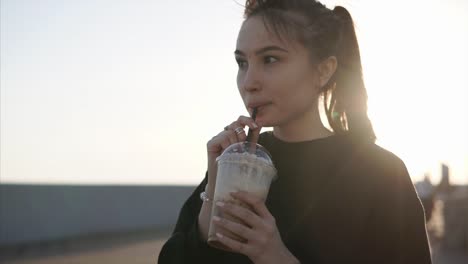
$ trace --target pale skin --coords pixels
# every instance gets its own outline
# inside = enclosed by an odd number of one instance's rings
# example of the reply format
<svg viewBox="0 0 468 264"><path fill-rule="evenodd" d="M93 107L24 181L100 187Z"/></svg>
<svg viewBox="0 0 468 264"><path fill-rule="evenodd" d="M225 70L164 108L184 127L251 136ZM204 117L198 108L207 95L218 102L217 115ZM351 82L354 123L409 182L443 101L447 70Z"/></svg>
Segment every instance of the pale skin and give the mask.
<svg viewBox="0 0 468 264"><path fill-rule="evenodd" d="M260 17L251 17L244 22L239 32L235 54L239 67L237 81L238 88L245 105L250 113L255 106L258 110L256 121L242 115L207 143L208 167L208 183L206 187L206 191L209 197L213 197L216 178L216 159L229 145L246 140L246 132L237 133L233 130L239 127L252 129L255 139L259 135L261 127L273 127L274 136L286 142L297 142L326 137L332 134L322 123L317 105L320 88L325 85L337 68L337 61L335 57L330 57L318 63L312 63L308 51L305 47L294 40L281 41L272 33L268 32ZM246 244L233 240L221 233L217 234L219 241L234 251L247 256L256 264L269 263L300 263L283 242L276 225L274 216L270 213L263 200L248 192L238 192L230 194L235 198L249 205L252 210L233 204L221 203L213 204L209 202L204 202L198 216L199 224L199 229L202 239L207 240L210 222L234 233L246 239ZM212 206L217 206L223 211L242 219L249 226L233 222L227 219L211 218L210 214Z"/></svg>

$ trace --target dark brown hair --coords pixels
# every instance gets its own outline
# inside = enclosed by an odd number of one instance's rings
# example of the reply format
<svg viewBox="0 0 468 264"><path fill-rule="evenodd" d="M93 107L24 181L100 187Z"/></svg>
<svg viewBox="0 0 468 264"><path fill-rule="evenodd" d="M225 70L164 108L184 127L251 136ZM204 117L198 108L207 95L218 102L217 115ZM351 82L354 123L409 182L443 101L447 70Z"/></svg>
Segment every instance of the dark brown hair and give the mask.
<svg viewBox="0 0 468 264"><path fill-rule="evenodd" d="M309 50L312 61L319 62L331 56L336 56L338 64L336 71L321 91L324 96L324 103L326 115L330 126L336 134L348 133L374 141L376 136L367 114L367 94L363 79L359 48L354 28L354 24L350 14L344 7L338 6L331 10L316 0L247 0L245 7L245 19L255 16L261 16L267 28L271 30L281 39L295 39Z"/></svg>

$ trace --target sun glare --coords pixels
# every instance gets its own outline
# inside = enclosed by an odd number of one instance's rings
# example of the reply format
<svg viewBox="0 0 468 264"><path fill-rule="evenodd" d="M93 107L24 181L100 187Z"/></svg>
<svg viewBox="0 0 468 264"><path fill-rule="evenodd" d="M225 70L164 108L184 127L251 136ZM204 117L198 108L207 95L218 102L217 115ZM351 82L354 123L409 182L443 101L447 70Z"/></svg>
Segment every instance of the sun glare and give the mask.
<svg viewBox="0 0 468 264"><path fill-rule="evenodd" d="M406 164L414 181L420 180L426 173L432 175L432 180L437 181L440 176L440 163L446 163L451 168L453 180L460 182L467 182L468 152L468 141L466 137L468 126L466 120L467 107L462 98L467 98L468 77L465 76L468 68L466 45L468 45L467 26L460 10L466 10L468 6L439 5L435 2L423 4L413 2L414 8L424 8L426 12L418 12L416 20L414 12L408 12L412 8L395 9L388 5L386 14L362 8L356 12L358 16L357 31L363 63L364 76L369 96L369 114L378 138L377 143L398 155ZM445 19L434 20L432 15L436 12Z"/></svg>

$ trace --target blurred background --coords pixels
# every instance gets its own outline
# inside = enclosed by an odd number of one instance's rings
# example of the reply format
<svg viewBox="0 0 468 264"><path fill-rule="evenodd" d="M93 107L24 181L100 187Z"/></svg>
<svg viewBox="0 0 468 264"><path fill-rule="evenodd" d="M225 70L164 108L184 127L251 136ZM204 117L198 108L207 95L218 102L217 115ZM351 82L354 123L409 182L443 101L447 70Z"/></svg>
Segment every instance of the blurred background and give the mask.
<svg viewBox="0 0 468 264"><path fill-rule="evenodd" d="M242 1L226 0L175 1L73 0L0 0L0 263L156 263L160 247L169 236L181 205L203 178L206 167L206 142L239 115L248 115L237 91L235 79L237 70L234 56L237 34L242 21ZM362 0L335 1L322 1L330 8L340 4L349 9L355 20L369 99L369 113L378 137L378 144L399 156L406 164L426 211L428 229L435 263L468 263L468 103L468 2L464 0L366 1Z"/></svg>

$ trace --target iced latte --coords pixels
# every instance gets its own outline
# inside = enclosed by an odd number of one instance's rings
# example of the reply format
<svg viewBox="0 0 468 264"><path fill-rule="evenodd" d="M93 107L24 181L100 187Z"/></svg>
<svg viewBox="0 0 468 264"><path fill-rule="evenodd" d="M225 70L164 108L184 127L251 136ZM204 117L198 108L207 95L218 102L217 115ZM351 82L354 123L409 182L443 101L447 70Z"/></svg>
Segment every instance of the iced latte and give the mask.
<svg viewBox="0 0 468 264"><path fill-rule="evenodd" d="M236 203L242 206L247 206L236 200L230 194L230 192L245 191L253 194L265 200L268 194L271 182L276 176L276 170L272 162L271 157L267 150L260 145L253 143L243 142L234 144L227 148L220 157L217 158L217 173L214 197L214 202L221 201L228 203ZM226 230L217 230L217 226L210 224L208 236L208 242L211 246L226 250L229 250L217 241L216 232L219 232L231 238L241 241L243 239ZM213 205L211 215L212 216L216 215L236 222L242 221L230 215L224 215L219 211L217 206Z"/></svg>

